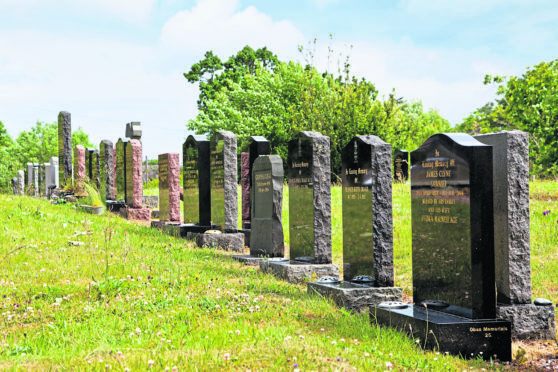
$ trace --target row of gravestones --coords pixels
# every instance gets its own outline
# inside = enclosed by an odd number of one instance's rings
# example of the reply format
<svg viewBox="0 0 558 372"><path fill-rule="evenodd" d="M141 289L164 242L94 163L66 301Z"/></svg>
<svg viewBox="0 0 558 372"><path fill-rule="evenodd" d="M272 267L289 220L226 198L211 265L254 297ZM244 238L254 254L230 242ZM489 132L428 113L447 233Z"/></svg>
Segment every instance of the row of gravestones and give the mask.
<svg viewBox="0 0 558 372"><path fill-rule="evenodd" d="M441 134L433 136L411 155L412 218L413 228L413 292L415 307L397 301L379 302L401 298L401 290L393 287L393 251L391 181L391 146L374 136L359 136L352 139L342 152L343 196L343 240L344 282L338 281L336 265L331 265L331 215L329 138L313 132L302 132L289 142L288 171L290 222L290 261L267 259L261 257L283 257L284 248L281 218L283 168L281 158L275 155L257 157L251 167L252 201L250 256L235 256L240 261L259 261L262 268L293 282L312 275L333 275L308 284L312 292L332 297L341 305L354 310L372 304L371 317L374 322L393 325L422 337L426 345L455 353L507 360L511 359L511 334L518 338L536 338L551 339L555 337L554 308L549 301L538 299L531 304L529 244L528 141L523 132L509 132L473 137L460 134ZM234 233L237 225L236 138L231 132L218 132L209 142L203 137L189 137L184 146L184 220L208 228L212 226ZM160 155L162 217L179 222L178 199L178 154Z"/></svg>

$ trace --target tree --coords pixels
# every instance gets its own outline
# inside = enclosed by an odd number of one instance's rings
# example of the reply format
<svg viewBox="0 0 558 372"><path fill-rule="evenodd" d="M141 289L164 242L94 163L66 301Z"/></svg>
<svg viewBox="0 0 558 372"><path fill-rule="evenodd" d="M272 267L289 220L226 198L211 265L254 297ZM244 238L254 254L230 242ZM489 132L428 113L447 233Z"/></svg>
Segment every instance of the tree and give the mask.
<svg viewBox="0 0 558 372"><path fill-rule="evenodd" d="M274 152L286 160L288 141L300 130L318 131L330 138L333 180L338 180L341 170L341 150L353 136L373 134L396 146L416 147L430 135L439 130L449 131L449 123L432 111L424 114L421 103L407 104L393 93L384 101L378 100L378 91L371 82L350 76L348 61L344 65L338 78L327 72L321 73L309 65L303 67L300 63L274 61L269 68L262 68L259 61L251 71L246 58L241 57L237 71L243 71L244 75L222 73L213 77L213 81L220 81L221 87L212 98L207 96L204 105L200 107L198 116L187 123L188 129L201 133L213 133L218 130L229 130L237 134L240 144L239 149L245 148L245 140L248 136L261 135L270 141ZM401 134L406 130L411 130L410 134Z"/></svg>
<svg viewBox="0 0 558 372"><path fill-rule="evenodd" d="M11 178L15 176L15 174L17 167L17 163L14 162L12 155L14 143L12 139L5 128L3 123L4 122L0 121L0 191L5 192L9 192L11 185Z"/></svg>

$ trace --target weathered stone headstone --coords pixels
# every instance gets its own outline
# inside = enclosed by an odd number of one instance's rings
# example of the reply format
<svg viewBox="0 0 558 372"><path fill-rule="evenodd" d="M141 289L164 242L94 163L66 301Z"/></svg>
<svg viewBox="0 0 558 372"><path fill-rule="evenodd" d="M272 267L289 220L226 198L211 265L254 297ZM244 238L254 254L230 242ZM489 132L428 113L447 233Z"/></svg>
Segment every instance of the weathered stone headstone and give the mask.
<svg viewBox="0 0 558 372"><path fill-rule="evenodd" d="M53 185L57 188L60 186L59 181L59 161L58 157L51 157L50 159L50 163L52 171L52 175L50 180L51 184L52 185Z"/></svg>
<svg viewBox="0 0 558 372"><path fill-rule="evenodd" d="M17 195L18 194L18 190L17 186L18 178L16 177L12 177L11 182L12 189L13 195Z"/></svg>
<svg viewBox="0 0 558 372"><path fill-rule="evenodd" d="M27 163L27 185L30 190L32 189L33 185L33 163Z"/></svg>
<svg viewBox="0 0 558 372"><path fill-rule="evenodd" d="M18 179L18 195L22 196L24 195L25 185L25 174L23 170L19 170L17 175Z"/></svg>
<svg viewBox="0 0 558 372"><path fill-rule="evenodd" d="M58 147L59 169L59 182L61 189L72 184L72 144L71 115L69 112L61 111L58 116Z"/></svg>
<svg viewBox="0 0 558 372"><path fill-rule="evenodd" d="M413 332L413 337L419 337L426 347L470 357L511 359L511 322L496 319L496 291L494 271L494 243L492 147L483 144L466 134L435 134L411 154L412 257L413 299L415 306L384 304L369 309L372 321Z"/></svg>
<svg viewBox="0 0 558 372"><path fill-rule="evenodd" d="M94 148L86 148L86 170L88 179L90 183L99 189L100 187L100 176L99 151Z"/></svg>
<svg viewBox="0 0 558 372"><path fill-rule="evenodd" d="M44 180L42 188L44 195L48 196L49 192L49 188L52 184L52 168L50 163L46 163L43 165L44 173Z"/></svg>
<svg viewBox="0 0 558 372"><path fill-rule="evenodd" d="M405 150L397 150L394 155L394 180L401 182L406 182L409 177L408 168L409 170L409 152Z"/></svg>
<svg viewBox="0 0 558 372"><path fill-rule="evenodd" d="M529 205L529 142L527 133L514 130L475 136L478 141L493 146L494 210L495 271L497 294L497 315L512 322L512 334L515 339L555 339L555 329L554 306L536 306L531 303L531 283Z"/></svg>
<svg viewBox="0 0 558 372"><path fill-rule="evenodd" d="M115 158L115 172L116 194L116 201L127 201L127 183L126 154L129 145L130 139L126 138L120 138L116 145Z"/></svg>
<svg viewBox="0 0 558 372"><path fill-rule="evenodd" d="M114 154L113 143L108 140L102 140L99 146L100 150L99 155L99 162L100 180L101 184L100 191L104 199L112 201L116 199L115 197L114 178Z"/></svg>
<svg viewBox="0 0 558 372"><path fill-rule="evenodd" d="M168 221L175 222L180 221L180 179L179 175L180 171L179 157L179 153L167 153L158 155L159 177L159 217L161 221Z"/></svg>
<svg viewBox="0 0 558 372"><path fill-rule="evenodd" d="M394 286L393 253L392 189L391 164L391 146L375 136L356 136L342 149L342 196L344 281L351 281L359 276L366 276L373 280L375 285L379 287L390 287Z"/></svg>
<svg viewBox="0 0 558 372"><path fill-rule="evenodd" d="M211 137L210 144L210 167L211 173L210 177L211 191L211 211L212 223L219 229L229 232L237 232L238 228L238 207L237 174L237 142L236 135L228 131L219 131Z"/></svg>
<svg viewBox="0 0 558 372"><path fill-rule="evenodd" d="M126 124L126 126L125 137L128 138L132 139L141 140L142 134L141 122L131 122Z"/></svg>
<svg viewBox="0 0 558 372"><path fill-rule="evenodd" d="M74 181L75 191L74 189L75 194L81 194L84 190L84 182L87 176L86 171L85 152L85 148L81 145L76 145L74 149Z"/></svg>
<svg viewBox="0 0 558 372"><path fill-rule="evenodd" d="M241 201L242 209L242 229L250 229L250 221L251 207L250 196L251 182L249 178L250 176L250 154L246 152L241 152L241 187L242 203Z"/></svg>
<svg viewBox="0 0 558 372"><path fill-rule="evenodd" d="M282 223L283 176L283 162L279 155L270 155L268 156L260 156L255 162L252 169L252 180L254 200L252 205L251 224L251 235L250 256L276 257L284 257L284 239Z"/></svg>
<svg viewBox="0 0 558 372"><path fill-rule="evenodd" d="M204 135L189 135L183 145L183 192L184 224L194 224L202 226L211 226L211 217L210 176L210 151L209 140Z"/></svg>
<svg viewBox="0 0 558 372"><path fill-rule="evenodd" d="M331 221L331 190L330 167L330 142L328 137L316 132L308 132L299 132L288 144L288 167L290 231L290 256L291 260L320 264L330 264L332 260Z"/></svg>

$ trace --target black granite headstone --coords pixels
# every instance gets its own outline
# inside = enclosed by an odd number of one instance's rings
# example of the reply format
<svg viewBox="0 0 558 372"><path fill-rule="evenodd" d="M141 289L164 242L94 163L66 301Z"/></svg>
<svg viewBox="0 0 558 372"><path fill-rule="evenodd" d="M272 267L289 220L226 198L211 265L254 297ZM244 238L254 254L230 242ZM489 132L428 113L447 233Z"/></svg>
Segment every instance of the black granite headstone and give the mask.
<svg viewBox="0 0 558 372"><path fill-rule="evenodd" d="M328 137L316 132L301 131L288 143L288 167L290 231L290 259L298 261L319 264L330 264L332 260L331 229L331 195L330 164L330 142Z"/></svg>
<svg viewBox="0 0 558 372"><path fill-rule="evenodd" d="M130 139L126 138L120 138L116 145L116 172L115 176L116 190L116 201L126 201L127 191L126 163L126 150L129 143Z"/></svg>
<svg viewBox="0 0 558 372"><path fill-rule="evenodd" d="M282 224L282 208L283 176L284 176L282 159L277 155L259 156L253 165L252 174L253 195L252 210L250 256L277 257L284 257L284 238Z"/></svg>
<svg viewBox="0 0 558 372"><path fill-rule="evenodd" d="M210 144L210 164L211 174L210 178L211 190L211 211L212 223L219 229L229 232L237 232L238 228L238 207L237 203L238 199L237 178L237 142L236 135L228 131L219 131L211 137Z"/></svg>
<svg viewBox="0 0 558 372"><path fill-rule="evenodd" d="M86 176L88 177L89 181L89 182L93 184L94 180L94 157L95 149L93 148L86 148L85 151L85 158L86 164L85 162L86 168Z"/></svg>
<svg viewBox="0 0 558 372"><path fill-rule="evenodd" d="M344 281L351 281L358 277L357 282L363 282L365 278L367 283L380 287L392 287L394 283L393 257L392 187L391 166L391 146L375 136L356 136L342 149L342 196Z"/></svg>
<svg viewBox="0 0 558 372"><path fill-rule="evenodd" d="M401 182L406 182L409 177L409 152L405 150L396 150L394 156L394 172L393 172L395 180Z"/></svg>
<svg viewBox="0 0 558 372"><path fill-rule="evenodd" d="M432 136L420 147L411 153L412 226L413 248L412 258L413 274L413 295L415 305L428 301L441 301L450 305L440 310L473 319L485 319L494 318L496 313L494 250L494 237L492 181L492 147L485 145L465 134L437 134Z"/></svg>
<svg viewBox="0 0 558 372"><path fill-rule="evenodd" d="M58 116L58 146L59 168L59 183L61 189L72 184L72 146L71 115L69 112L61 111Z"/></svg>
<svg viewBox="0 0 558 372"><path fill-rule="evenodd" d="M184 222L187 224L198 224L202 226L210 226L211 222L210 172L210 151L209 140L203 135L189 135L183 145L183 194Z"/></svg>
<svg viewBox="0 0 558 372"><path fill-rule="evenodd" d="M108 140L102 140L99 146L100 147L99 160L99 165L100 181L101 185L100 190L104 200L115 200L114 187L114 150L113 143Z"/></svg>

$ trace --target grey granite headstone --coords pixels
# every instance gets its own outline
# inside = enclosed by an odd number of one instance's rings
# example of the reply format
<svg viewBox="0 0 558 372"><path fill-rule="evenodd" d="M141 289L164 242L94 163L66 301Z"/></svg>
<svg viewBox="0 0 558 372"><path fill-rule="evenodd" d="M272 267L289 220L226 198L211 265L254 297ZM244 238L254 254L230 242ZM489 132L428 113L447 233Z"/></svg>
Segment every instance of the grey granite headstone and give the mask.
<svg viewBox="0 0 558 372"><path fill-rule="evenodd" d="M284 237L282 223L283 176L283 163L281 157L277 155L270 155L268 156L259 156L253 164L252 173L252 186L253 198L251 218L251 234L250 255L254 256L275 257L284 257Z"/></svg>
<svg viewBox="0 0 558 372"><path fill-rule="evenodd" d="M33 163L27 163L27 184L28 188L31 188L33 184Z"/></svg>
<svg viewBox="0 0 558 372"><path fill-rule="evenodd" d="M33 166L33 196L38 197L39 195L39 169L38 164Z"/></svg>
<svg viewBox="0 0 558 372"><path fill-rule="evenodd" d="M331 219L331 190L330 167L330 138L316 132L301 131L288 143L288 164L289 200L290 221L289 225L290 233L290 259L303 262L318 264L330 264L332 260Z"/></svg>
<svg viewBox="0 0 558 372"><path fill-rule="evenodd" d="M142 134L141 122L131 122L126 124L126 130L125 135L127 138L141 140Z"/></svg>
<svg viewBox="0 0 558 372"><path fill-rule="evenodd" d="M99 157L99 165L101 188L101 192L104 196L106 200L115 200L114 168L114 152L113 143L108 140L102 140L99 146L100 150Z"/></svg>
<svg viewBox="0 0 558 372"><path fill-rule="evenodd" d="M58 189L59 185L59 162L58 157L51 157L50 160L50 164L52 168L52 176L51 180L52 184L56 186Z"/></svg>
<svg viewBox="0 0 558 372"><path fill-rule="evenodd" d="M493 172L494 182L494 228L497 296L498 302L506 304L526 304L531 303L530 231L529 202L529 149L528 134L520 131L505 131L501 132L475 136L477 140L485 144L493 146L494 162Z"/></svg>
<svg viewBox="0 0 558 372"><path fill-rule="evenodd" d="M17 187L17 181L18 181L17 177L12 177L11 182L11 184L13 195L17 195L18 192Z"/></svg>
<svg viewBox="0 0 558 372"><path fill-rule="evenodd" d="M48 191L50 186L52 186L52 167L50 163L45 163L44 166L44 182L43 186L44 194L48 196Z"/></svg>
<svg viewBox="0 0 558 372"><path fill-rule="evenodd" d="M237 177L237 138L232 132L226 131L219 131L210 138L210 164L211 174L210 178L211 190L211 212L212 222L219 229L229 232L236 232L238 229L238 200Z"/></svg>
<svg viewBox="0 0 558 372"><path fill-rule="evenodd" d="M58 147L59 169L59 181L61 189L72 184L72 141L71 118L71 113L63 111L58 114Z"/></svg>
<svg viewBox="0 0 558 372"><path fill-rule="evenodd" d="M18 195L22 196L24 195L25 183L25 175L23 170L19 170L18 173Z"/></svg>

